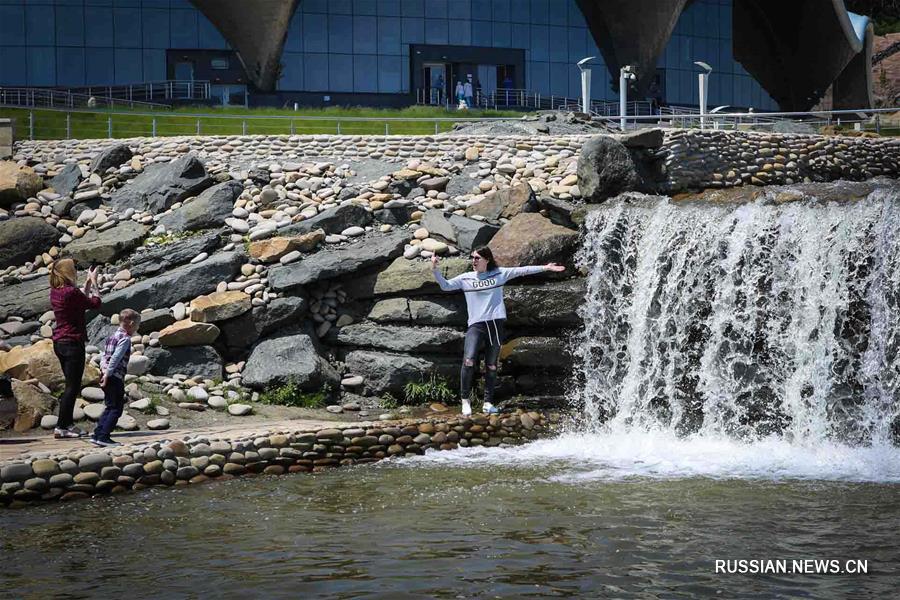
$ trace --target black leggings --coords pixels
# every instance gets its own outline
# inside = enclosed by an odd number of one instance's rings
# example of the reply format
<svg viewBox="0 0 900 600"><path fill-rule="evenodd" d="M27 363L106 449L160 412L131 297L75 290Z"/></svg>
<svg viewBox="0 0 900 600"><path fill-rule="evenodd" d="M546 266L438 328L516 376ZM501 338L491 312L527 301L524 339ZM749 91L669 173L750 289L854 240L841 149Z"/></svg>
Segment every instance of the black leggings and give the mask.
<svg viewBox="0 0 900 600"><path fill-rule="evenodd" d="M505 331L505 319L492 320L474 323L468 327L465 338L464 355L460 379L461 398L470 399L473 382L479 351L484 347L485 371L485 379L484 402L493 402L497 378L496 368Z"/></svg>
<svg viewBox="0 0 900 600"><path fill-rule="evenodd" d="M73 415L75 400L81 389L81 382L85 366L85 343L65 340L54 342L54 351L60 362L65 379L65 389L59 400L59 414L57 427L64 429L70 427L73 423Z"/></svg>

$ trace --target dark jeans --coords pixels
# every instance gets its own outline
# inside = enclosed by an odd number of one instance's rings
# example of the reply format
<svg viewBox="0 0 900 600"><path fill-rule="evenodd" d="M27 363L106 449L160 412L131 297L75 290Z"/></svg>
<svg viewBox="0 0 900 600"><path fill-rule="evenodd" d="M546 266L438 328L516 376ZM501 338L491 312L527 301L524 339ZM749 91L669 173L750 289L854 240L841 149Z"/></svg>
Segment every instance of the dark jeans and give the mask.
<svg viewBox="0 0 900 600"><path fill-rule="evenodd" d="M115 427L124 410L125 394L124 381L116 377L108 376L105 388L105 409L99 420L93 434L94 438L103 440L108 438Z"/></svg>
<svg viewBox="0 0 900 600"><path fill-rule="evenodd" d="M496 368L505 331L505 319L496 320L474 323L468 327L465 338L463 364L461 370L460 382L461 398L470 399L476 364L477 366L479 352L483 349L485 364L485 379L484 402L493 402L497 378Z"/></svg>
<svg viewBox="0 0 900 600"><path fill-rule="evenodd" d="M85 343L65 340L53 343L54 351L60 362L65 379L65 388L59 402L59 414L57 428L69 428L73 423L73 415L75 400L81 389L81 382L85 366Z"/></svg>

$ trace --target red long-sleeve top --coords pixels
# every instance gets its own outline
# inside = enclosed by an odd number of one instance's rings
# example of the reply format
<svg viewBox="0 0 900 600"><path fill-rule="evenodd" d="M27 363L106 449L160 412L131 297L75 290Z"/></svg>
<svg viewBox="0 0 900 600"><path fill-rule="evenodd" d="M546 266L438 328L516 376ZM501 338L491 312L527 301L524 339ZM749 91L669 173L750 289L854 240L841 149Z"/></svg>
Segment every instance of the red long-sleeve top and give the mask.
<svg viewBox="0 0 900 600"><path fill-rule="evenodd" d="M56 323L52 338L54 342L63 341L85 342L87 338L85 311L99 308L101 301L99 297L93 296L89 298L77 287L69 285L58 288L52 288L50 292L51 306L55 316Z"/></svg>

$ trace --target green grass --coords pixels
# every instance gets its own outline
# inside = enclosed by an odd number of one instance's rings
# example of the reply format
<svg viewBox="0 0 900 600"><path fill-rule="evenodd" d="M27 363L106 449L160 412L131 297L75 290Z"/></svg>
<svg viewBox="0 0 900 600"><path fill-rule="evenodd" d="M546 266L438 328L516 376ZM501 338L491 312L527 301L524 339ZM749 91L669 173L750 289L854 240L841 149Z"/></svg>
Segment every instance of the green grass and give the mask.
<svg viewBox="0 0 900 600"><path fill-rule="evenodd" d="M453 401L455 396L446 379L434 373L427 378L422 378L420 382L408 382L404 387L404 392L407 403L412 405L423 404L427 402L440 402L446 404Z"/></svg>
<svg viewBox="0 0 900 600"><path fill-rule="evenodd" d="M331 396L331 390L326 384L317 392L304 392L298 382L294 380L288 380L285 384L265 390L259 397L259 403L270 405L292 406L311 409L324 407Z"/></svg>
<svg viewBox="0 0 900 600"><path fill-rule="evenodd" d="M63 139L67 137L78 139L109 138L109 120L112 119L112 138L142 137L152 135L155 119L157 136L197 135L199 129L200 135L226 135L325 134L383 135L414 134L424 135L451 130L455 121L387 121L383 119L458 119L488 117L519 117L522 113L511 111L474 110L462 112L434 107L416 106L403 109L380 109L357 107L306 108L299 110L190 107L184 107L151 115L116 111L67 112L46 110L34 110L34 139ZM0 108L0 118L15 119L16 139L29 139L29 109ZM348 118L364 118L368 121L347 121ZM314 117L318 120L302 120L298 117ZM70 120L67 128L67 113Z"/></svg>

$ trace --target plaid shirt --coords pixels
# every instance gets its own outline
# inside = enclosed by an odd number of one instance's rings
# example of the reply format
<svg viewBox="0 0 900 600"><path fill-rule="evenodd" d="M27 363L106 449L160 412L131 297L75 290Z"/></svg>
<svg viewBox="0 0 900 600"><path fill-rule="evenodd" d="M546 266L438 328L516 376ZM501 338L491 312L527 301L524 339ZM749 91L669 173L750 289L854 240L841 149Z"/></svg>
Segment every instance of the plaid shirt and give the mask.
<svg viewBox="0 0 900 600"><path fill-rule="evenodd" d="M119 378L124 380L131 353L131 336L120 327L111 335L107 338L104 353L100 363L101 371L107 374L107 376Z"/></svg>

